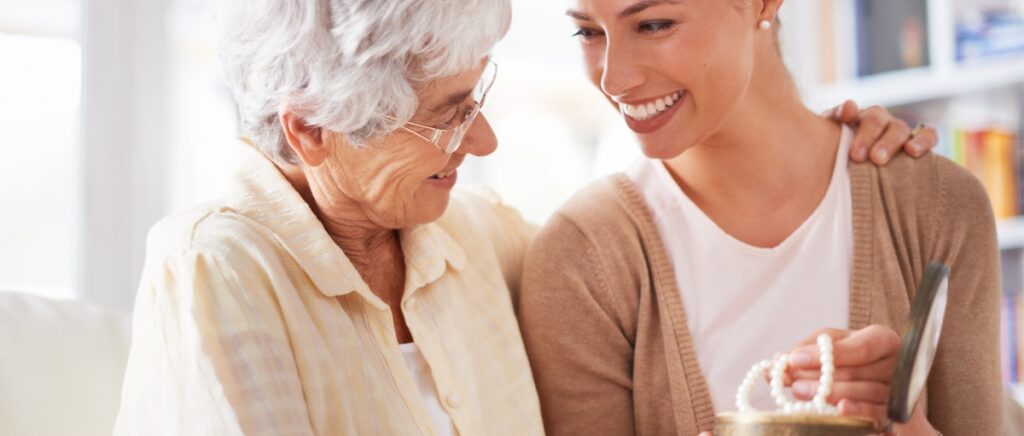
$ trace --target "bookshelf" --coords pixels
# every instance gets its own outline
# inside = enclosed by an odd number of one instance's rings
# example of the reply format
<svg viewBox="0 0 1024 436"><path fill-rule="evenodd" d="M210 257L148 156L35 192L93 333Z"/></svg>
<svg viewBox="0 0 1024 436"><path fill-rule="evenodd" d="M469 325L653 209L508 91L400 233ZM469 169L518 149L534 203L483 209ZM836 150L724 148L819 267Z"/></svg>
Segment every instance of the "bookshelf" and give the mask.
<svg viewBox="0 0 1024 436"><path fill-rule="evenodd" d="M962 20L957 17L974 8L985 9L1002 6L1024 10L1024 0L915 0L925 8L923 19L926 30L921 42L921 49L929 55L922 65L877 74L859 75L856 57L863 54L858 47L858 26L861 4L868 4L872 1L850 0L810 0L800 4L800 9L783 10L783 39L786 46L787 60L804 92L805 101L814 108L825 109L854 95L864 105L894 106L952 98L991 89L1024 83L1024 48L960 59L957 28ZM822 38L807 38L807 35L830 34ZM891 42L896 47L900 42Z"/></svg>
<svg viewBox="0 0 1024 436"><path fill-rule="evenodd" d="M1001 335L1004 381L1008 383L1018 401L1024 404L1024 207L1024 33L1024 0L806 0L797 7L782 8L782 39L787 63L800 88L806 104L819 112L852 98L863 106L882 105L913 124L921 120L935 125L941 137L937 151L965 166L984 183L998 219L997 228L1002 268L1003 298Z"/></svg>
<svg viewBox="0 0 1024 436"><path fill-rule="evenodd" d="M1010 87L1024 82L1024 56L1010 56L1004 59L994 59L967 65L960 65L941 71L925 67L887 73L839 83L819 85L805 92L804 97L810 106L818 108L826 108L853 96L863 105L878 105L889 107L966 96L996 88Z"/></svg>

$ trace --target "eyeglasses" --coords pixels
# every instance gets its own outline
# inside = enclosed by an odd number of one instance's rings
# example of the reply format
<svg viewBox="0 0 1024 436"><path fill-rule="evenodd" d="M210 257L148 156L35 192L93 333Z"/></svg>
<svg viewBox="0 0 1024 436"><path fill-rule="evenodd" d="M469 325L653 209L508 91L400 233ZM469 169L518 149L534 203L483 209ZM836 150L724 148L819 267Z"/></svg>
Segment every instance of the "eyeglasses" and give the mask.
<svg viewBox="0 0 1024 436"><path fill-rule="evenodd" d="M473 124L485 102L487 95L496 79L497 69L497 64L489 60L479 82L473 91L474 104L471 108L467 108L464 112L460 124L453 128L447 129L441 129L411 122L405 123L401 128L432 144L448 155L455 153L461 146L466 133ZM413 128L419 129L419 132Z"/></svg>

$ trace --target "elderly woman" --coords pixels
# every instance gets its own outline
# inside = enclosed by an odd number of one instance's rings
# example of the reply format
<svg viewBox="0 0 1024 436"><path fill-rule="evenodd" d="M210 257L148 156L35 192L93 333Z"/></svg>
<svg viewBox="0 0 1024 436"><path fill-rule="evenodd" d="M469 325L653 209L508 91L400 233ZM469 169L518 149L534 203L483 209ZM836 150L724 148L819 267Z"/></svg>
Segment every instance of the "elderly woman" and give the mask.
<svg viewBox="0 0 1024 436"><path fill-rule="evenodd" d="M232 186L223 200L165 218L149 234L146 269L137 298L133 341L117 428L119 434L232 435L341 434L541 434L542 429L536 393L512 308L510 289L516 288L523 253L532 229L514 212L487 196L450 193L466 155L487 155L496 148L495 136L479 111L496 72L487 55L510 25L508 0L466 2L396 1L237 1L226 10L222 61L239 105L243 129L255 146L247 147Z"/></svg>
<svg viewBox="0 0 1024 436"><path fill-rule="evenodd" d="M416 434L527 435L543 433L537 394L513 310L523 255L534 228L490 195L451 191L466 155L484 156L496 149L495 137L480 109L497 73L488 53L510 25L509 0L443 1L236 1L226 8L222 61L239 106L246 137L232 187L221 200L170 216L156 225L150 234L146 267L136 302L133 343L116 432L120 434L233 435L237 434L404 435ZM888 118L873 123L875 137ZM892 151L902 144L883 140Z"/></svg>

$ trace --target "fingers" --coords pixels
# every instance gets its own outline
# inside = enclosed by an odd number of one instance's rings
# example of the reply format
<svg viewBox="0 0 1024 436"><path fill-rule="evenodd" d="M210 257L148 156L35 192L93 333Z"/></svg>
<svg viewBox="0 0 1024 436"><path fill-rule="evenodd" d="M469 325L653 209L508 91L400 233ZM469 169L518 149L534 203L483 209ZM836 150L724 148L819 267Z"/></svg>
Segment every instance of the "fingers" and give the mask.
<svg viewBox="0 0 1024 436"><path fill-rule="evenodd" d="M923 127L913 129L911 137L904 143L904 150L910 155L916 158L924 155L938 144L938 135L937 131L934 127L927 125L923 125Z"/></svg>
<svg viewBox="0 0 1024 436"><path fill-rule="evenodd" d="M892 329L879 325L873 325L852 333L846 337L834 342L833 347L833 359L835 367L841 367L865 365L895 355L899 347L900 338ZM790 365L795 369L814 369L820 367L820 354L816 345L804 345L799 347L790 354Z"/></svg>
<svg viewBox="0 0 1024 436"><path fill-rule="evenodd" d="M892 375L895 368L896 356L894 355L867 365L854 366L850 367L839 367L835 369L833 380L837 382L846 381L871 381L884 383L891 381ZM790 382L794 380L816 380L820 379L820 370L816 369L794 369L787 372Z"/></svg>
<svg viewBox="0 0 1024 436"><path fill-rule="evenodd" d="M835 343L833 347L836 366L851 366L864 365L890 357L895 357L900 345L900 337L895 331L888 327L880 325L872 325L852 333L847 337Z"/></svg>
<svg viewBox="0 0 1024 436"><path fill-rule="evenodd" d="M852 143L850 151L850 158L857 162L865 162L868 156L868 152L885 131L888 124L893 118L891 114L884 109L878 106L872 106L859 112L859 124Z"/></svg>
<svg viewBox="0 0 1024 436"><path fill-rule="evenodd" d="M712 436L714 435L710 432L704 431L706 432L702 432L697 436Z"/></svg>
<svg viewBox="0 0 1024 436"><path fill-rule="evenodd" d="M841 400L838 405L840 415L845 416L860 417L874 421L876 428L882 428L885 424L887 420L887 406L868 403L864 403L850 400Z"/></svg>
<svg viewBox="0 0 1024 436"><path fill-rule="evenodd" d="M887 384L879 382L834 382L832 386L832 392L826 400L830 403L835 404L842 400L850 400L865 403L871 403L879 405L886 405L890 395L890 388ZM806 380L798 380L792 384L792 392L795 397L803 401L809 401L813 399L820 384L816 381Z"/></svg>
<svg viewBox="0 0 1024 436"><path fill-rule="evenodd" d="M892 118L887 125L882 135L874 144L871 149L870 156L873 162L878 165L883 165L902 148L911 136L911 129L904 120L896 118Z"/></svg>
<svg viewBox="0 0 1024 436"><path fill-rule="evenodd" d="M798 345L809 345L817 343L817 337L823 334L827 334L834 339L832 341L837 341L850 335L854 331L846 329L827 328L823 328L816 331L811 335L801 341Z"/></svg>
<svg viewBox="0 0 1024 436"><path fill-rule="evenodd" d="M843 124L857 125L860 121L858 116L859 108L855 101L847 100L846 102L826 112L823 116Z"/></svg>

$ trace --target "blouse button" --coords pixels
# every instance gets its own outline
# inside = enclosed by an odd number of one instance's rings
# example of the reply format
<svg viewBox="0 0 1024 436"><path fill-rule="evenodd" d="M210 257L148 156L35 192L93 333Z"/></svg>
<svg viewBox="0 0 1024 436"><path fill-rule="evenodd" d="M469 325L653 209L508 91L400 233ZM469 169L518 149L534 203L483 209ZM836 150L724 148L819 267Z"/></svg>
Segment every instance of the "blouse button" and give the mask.
<svg viewBox="0 0 1024 436"><path fill-rule="evenodd" d="M449 407L454 408L459 408L462 403L462 399L460 395L456 393L453 393L447 396L447 403Z"/></svg>

